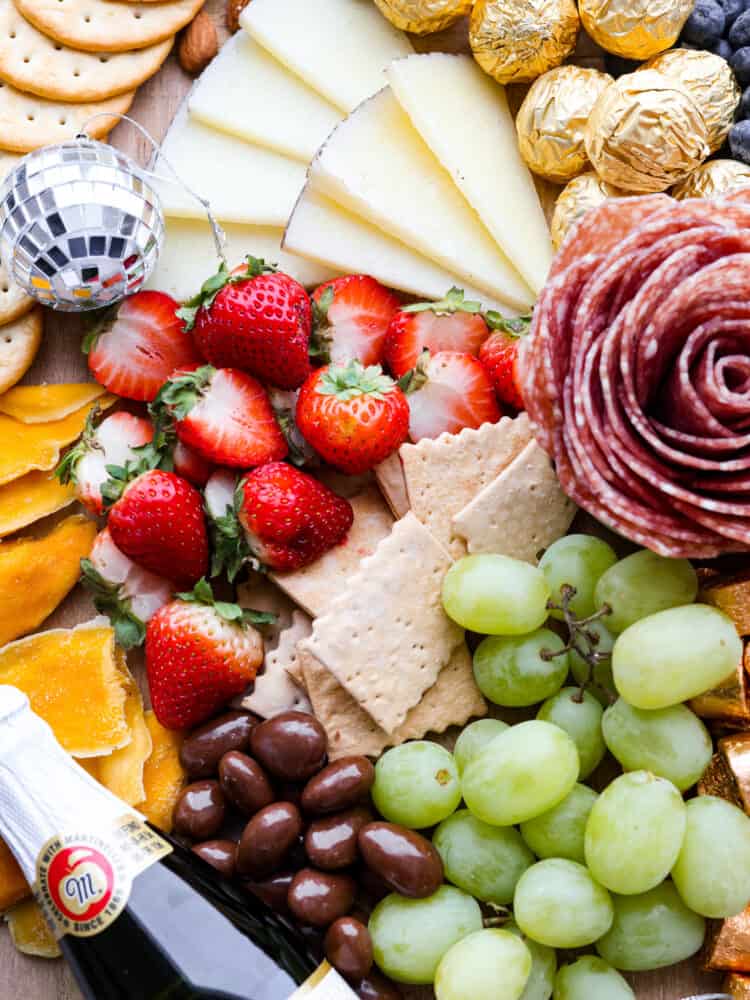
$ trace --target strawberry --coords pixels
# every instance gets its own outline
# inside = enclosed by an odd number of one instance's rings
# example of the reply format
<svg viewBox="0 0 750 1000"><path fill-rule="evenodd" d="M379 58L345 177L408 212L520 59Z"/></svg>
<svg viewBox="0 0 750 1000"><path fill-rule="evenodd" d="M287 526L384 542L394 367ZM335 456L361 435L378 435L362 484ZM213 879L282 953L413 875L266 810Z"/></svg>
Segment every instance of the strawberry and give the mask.
<svg viewBox="0 0 750 1000"><path fill-rule="evenodd" d="M386 335L383 355L385 365L395 378L400 378L416 366L423 350L429 350L432 354L444 351L453 351L476 356L490 332L487 322L481 311L481 303L465 300L463 291L455 287L450 290L442 301L421 303L404 307L392 317Z"/></svg>
<svg viewBox="0 0 750 1000"><path fill-rule="evenodd" d="M138 401L150 401L154 399L161 385L175 370L200 363L200 357L190 336L184 332L182 322L176 314L178 303L168 295L157 291L139 291L97 318L97 324L84 339L83 350L88 356L88 366L97 381L114 394Z"/></svg>
<svg viewBox="0 0 750 1000"><path fill-rule="evenodd" d="M312 294L313 322L313 353L324 363L345 363L355 358L365 366L381 363L385 335L389 322L401 305L399 297L368 275L350 275L331 280L318 287Z"/></svg>
<svg viewBox="0 0 750 1000"><path fill-rule="evenodd" d="M178 312L188 330L193 330L198 349L209 363L220 368L238 368L280 388L297 388L310 373L309 344L311 329L311 305L305 289L294 279L266 265L264 261L249 256L246 263L230 273L223 263L217 274L207 280L199 292Z"/></svg>
<svg viewBox="0 0 750 1000"><path fill-rule="evenodd" d="M172 459L174 470L178 475L187 480L196 486L204 486L212 474L212 465L196 452L178 439L174 444L172 452Z"/></svg>
<svg viewBox="0 0 750 1000"><path fill-rule="evenodd" d="M353 360L343 364L331 364L312 373L300 391L296 412L296 423L303 436L325 461L347 474L356 475L371 469L398 448L407 437L409 424L409 406L403 393L393 380L384 374L378 365L363 367L359 361Z"/></svg>
<svg viewBox="0 0 750 1000"><path fill-rule="evenodd" d="M110 508L108 526L114 545L140 566L181 586L192 585L207 572L209 559L208 540L200 493L184 479L172 472L152 468L127 483L128 470L113 470L113 478L108 485L108 497L112 498L118 488L122 490L120 498Z"/></svg>
<svg viewBox="0 0 750 1000"><path fill-rule="evenodd" d="M146 666L153 709L160 723L170 729L191 728L208 719L254 681L263 660L263 643L260 633L251 625L271 622L275 616L241 609L238 605L215 600L210 585L202 578L191 593L182 593L159 610L148 623L145 642Z"/></svg>
<svg viewBox="0 0 750 1000"><path fill-rule="evenodd" d="M456 433L467 427L477 428L486 422L495 422L500 419L501 414L491 380L481 363L469 354L445 351L432 355L424 351L416 368L399 383L405 385L410 409L409 435L414 442L426 437L434 438L445 432Z"/></svg>
<svg viewBox="0 0 750 1000"><path fill-rule="evenodd" d="M230 583L234 581L244 566L256 562L239 524L235 507L236 494L238 481L236 473L229 469L218 469L213 472L204 489L204 507L207 518L211 545L212 560L210 576L215 577L224 571Z"/></svg>
<svg viewBox="0 0 750 1000"><path fill-rule="evenodd" d="M137 458L137 450L151 441L154 433L154 427L150 421L125 412L118 412L107 417L96 426L94 422L98 412L96 406L89 415L81 438L65 455L55 472L62 483L73 482L78 499L92 514L99 515L103 513L104 503L102 487L110 477L109 466L123 466Z"/></svg>
<svg viewBox="0 0 750 1000"><path fill-rule="evenodd" d="M98 534L91 551L90 558L81 560L81 582L90 590L96 610L110 618L118 642L125 649L142 644L145 637L145 624L172 596L172 586L168 581L138 566L115 546L109 530L105 529Z"/></svg>
<svg viewBox="0 0 750 1000"><path fill-rule="evenodd" d="M288 451L285 438L277 422L267 393L256 379L242 371L226 368L217 369L207 365L192 372L176 375L163 386L151 410L156 413L165 413L175 421L174 427L180 441L212 464L244 468L282 459Z"/></svg>
<svg viewBox="0 0 750 1000"><path fill-rule="evenodd" d="M528 331L531 317L520 317L515 320L508 320L498 325L498 329L482 345L479 355L479 359L490 376L500 401L517 410L524 410L524 404L521 388L518 359L520 338Z"/></svg>

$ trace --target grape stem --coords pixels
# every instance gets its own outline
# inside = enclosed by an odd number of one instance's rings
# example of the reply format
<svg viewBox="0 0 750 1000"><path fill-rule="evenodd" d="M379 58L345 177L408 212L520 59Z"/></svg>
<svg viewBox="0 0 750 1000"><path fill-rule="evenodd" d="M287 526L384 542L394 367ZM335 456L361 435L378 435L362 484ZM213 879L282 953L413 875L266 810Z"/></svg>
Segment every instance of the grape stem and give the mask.
<svg viewBox="0 0 750 1000"><path fill-rule="evenodd" d="M600 636L586 626L612 613L611 607L606 604L596 612L584 618L578 618L570 607L571 603L577 592L576 588L568 584L563 584L560 588L561 599L559 605L551 600L547 601L547 610L561 612L568 634L568 643L558 650L542 649L539 655L544 661L549 661L558 656L574 651L587 665L588 669L579 686L579 690L573 699L579 704L583 702L585 690L592 684L596 666L607 659L609 654L596 650Z"/></svg>

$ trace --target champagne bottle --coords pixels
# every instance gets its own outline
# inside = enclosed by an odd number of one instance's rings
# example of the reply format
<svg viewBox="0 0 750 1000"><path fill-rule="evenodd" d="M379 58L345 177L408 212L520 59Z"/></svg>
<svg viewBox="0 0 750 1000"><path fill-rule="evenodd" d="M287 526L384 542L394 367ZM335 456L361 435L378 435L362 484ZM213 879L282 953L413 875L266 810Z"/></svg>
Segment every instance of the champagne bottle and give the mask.
<svg viewBox="0 0 750 1000"><path fill-rule="evenodd" d="M260 903L221 880L205 862L150 826L132 809L91 778L60 746L47 723L32 712L27 697L16 688L0 684L0 834L14 854L87 1000L299 1000L356 1000L354 992L327 963L319 965L301 932Z"/></svg>

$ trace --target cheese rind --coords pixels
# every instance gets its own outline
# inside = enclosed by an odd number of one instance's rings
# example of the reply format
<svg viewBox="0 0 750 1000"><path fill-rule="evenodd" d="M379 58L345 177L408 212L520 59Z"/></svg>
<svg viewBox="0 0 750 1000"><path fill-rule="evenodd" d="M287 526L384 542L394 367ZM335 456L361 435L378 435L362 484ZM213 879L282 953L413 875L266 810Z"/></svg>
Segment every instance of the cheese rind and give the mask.
<svg viewBox="0 0 750 1000"><path fill-rule="evenodd" d="M528 309L533 302L533 294L487 231L474 210L459 192L450 177L415 130L390 89L387 87L361 105L334 130L311 164L309 177L314 188L346 209L362 217L482 290L520 309Z"/></svg>
<svg viewBox="0 0 750 1000"><path fill-rule="evenodd" d="M371 0L254 0L244 8L240 18L241 26L264 48L323 97L347 113L383 87L385 83L384 70L391 60L409 55L414 51L405 34L395 29L379 12Z"/></svg>
<svg viewBox="0 0 750 1000"><path fill-rule="evenodd" d="M189 115L208 126L307 163L341 118L343 114L285 68L243 31L238 31L226 43L195 84L188 98Z"/></svg>
<svg viewBox="0 0 750 1000"><path fill-rule="evenodd" d="M399 102L426 143L450 174L459 189L476 211L491 234L535 292L539 291L545 282L552 257L552 247L548 228L531 175L520 157L515 129L504 89L485 74L470 56L433 53L412 56L393 62L387 70L388 80Z"/></svg>

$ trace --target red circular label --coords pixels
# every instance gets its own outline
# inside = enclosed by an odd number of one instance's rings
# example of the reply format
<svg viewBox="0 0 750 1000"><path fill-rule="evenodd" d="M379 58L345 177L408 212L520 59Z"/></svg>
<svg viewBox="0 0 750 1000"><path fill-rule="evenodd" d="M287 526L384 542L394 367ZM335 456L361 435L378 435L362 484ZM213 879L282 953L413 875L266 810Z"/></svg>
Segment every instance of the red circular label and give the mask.
<svg viewBox="0 0 750 1000"><path fill-rule="evenodd" d="M112 897L115 885L115 872L108 858L99 850L85 843L69 845L59 850L49 864L47 882L52 899L63 915L75 923L92 920L106 908Z"/></svg>

